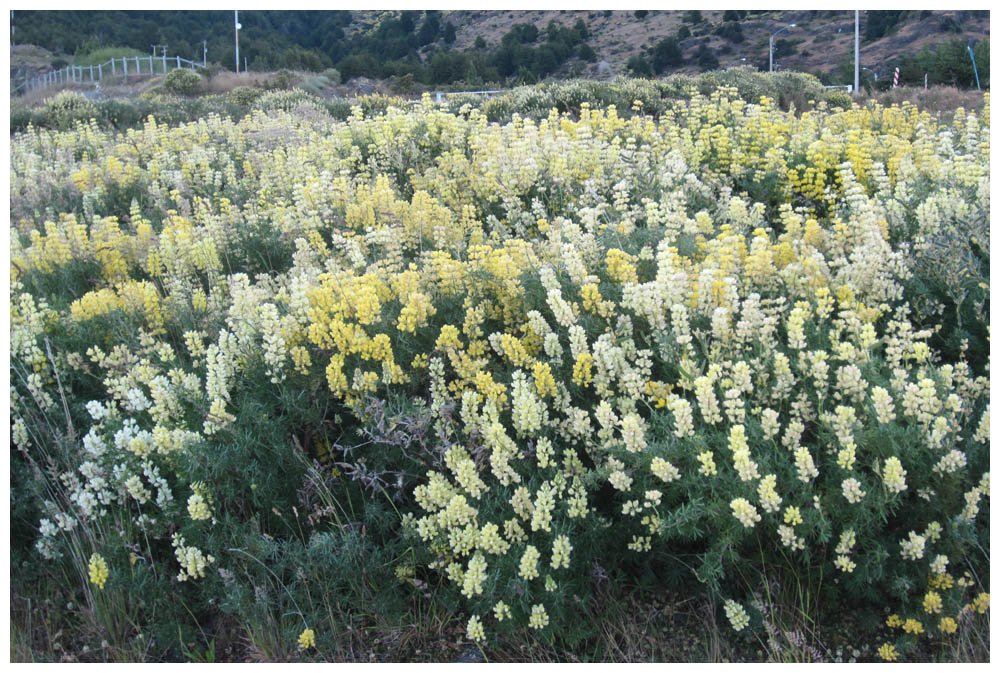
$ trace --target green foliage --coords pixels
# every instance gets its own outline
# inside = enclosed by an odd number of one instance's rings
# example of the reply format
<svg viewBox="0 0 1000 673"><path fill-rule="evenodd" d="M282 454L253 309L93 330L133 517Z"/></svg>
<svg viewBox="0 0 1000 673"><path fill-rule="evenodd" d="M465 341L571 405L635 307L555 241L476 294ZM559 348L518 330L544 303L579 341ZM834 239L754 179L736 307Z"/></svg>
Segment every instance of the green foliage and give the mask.
<svg viewBox="0 0 1000 673"><path fill-rule="evenodd" d="M798 50L797 47L805 41L801 39L785 38L778 38L774 44L774 57L776 60L787 56L792 56L796 54Z"/></svg>
<svg viewBox="0 0 1000 673"><path fill-rule="evenodd" d="M61 130L66 130L72 128L78 123L87 123L91 119L97 116L97 107L84 96L75 92L65 91L58 94L46 103L42 111L42 117L46 126Z"/></svg>
<svg viewBox="0 0 1000 673"><path fill-rule="evenodd" d="M120 61L124 56L130 59L137 57L141 58L150 56L150 53L127 47L102 47L88 52L75 55L73 59L73 65L86 66L104 64L106 65L109 60L116 59Z"/></svg>
<svg viewBox="0 0 1000 673"><path fill-rule="evenodd" d="M733 21L725 21L718 26L713 33L735 44L743 43L744 39L740 23Z"/></svg>
<svg viewBox="0 0 1000 673"><path fill-rule="evenodd" d="M914 56L902 58L900 68L900 84L923 85L925 73L928 77L928 83L932 85L945 85L963 88L976 88L976 82L967 42L960 39L954 39L949 41L925 46ZM981 40L973 47L981 85L985 89L989 89L989 40Z"/></svg>
<svg viewBox="0 0 1000 673"><path fill-rule="evenodd" d="M335 86L341 84L342 80L340 72L334 68L327 68L321 73L331 84Z"/></svg>
<svg viewBox="0 0 1000 673"><path fill-rule="evenodd" d="M676 40L665 38L656 44L653 48L651 54L652 66L656 74L661 74L666 70L681 66L683 63L683 54Z"/></svg>
<svg viewBox="0 0 1000 673"><path fill-rule="evenodd" d="M863 35L863 39L867 42L879 39L891 33L903 22L908 18L909 12L905 10L869 10L865 12L865 27Z"/></svg>
<svg viewBox="0 0 1000 673"><path fill-rule="evenodd" d="M719 66L719 62L712 49L708 47L706 43L702 43L695 57L696 61L703 72L717 69Z"/></svg>
<svg viewBox="0 0 1000 673"><path fill-rule="evenodd" d="M468 69L468 60L464 55L450 51L448 52L436 52L431 59L429 66L430 84L444 84L461 80Z"/></svg>
<svg viewBox="0 0 1000 673"><path fill-rule="evenodd" d="M191 100L152 96L111 104L64 98L51 118L78 122L89 104L94 117L124 120L148 111L143 129L125 134L32 132L12 144L11 248L21 259L43 230L46 207L72 214L97 242L108 217L123 233L63 265L57 236L33 250L56 266L16 275L24 295L12 296L12 398L31 441L13 426L11 518L14 591L36 597L46 582L61 586L57 605L77 605L65 627L99 659L101 640L135 658L210 660L226 655L225 637L243 641L257 659L358 658L374 635L410 627L432 610L452 640L456 609L487 616L502 597L515 617L490 630L517 639L534 603L548 605L549 627L537 632L557 648L584 647L601 629L601 595L631 582L648 595L668 588L706 599L739 598L752 614L746 643L771 635L767 601L780 592L800 600L802 615L821 624L842 611L861 614L881 638L886 608L920 616L934 556L947 555L956 578L967 568L988 589L989 449L976 426L988 406L987 373L989 285L988 173L977 162L988 121L960 114L948 134L930 135L931 118L861 112L831 113L821 103L810 119L787 116L760 98L799 108L802 99L833 101L814 77L739 69L659 80L577 81L520 88L488 100L458 96L443 107L378 96L323 102L303 91L236 89L227 95ZM410 333L398 328L400 299L387 294L364 329L391 336L392 355L413 377L389 388L375 371L376 392L349 406L329 388L330 351L306 325L329 297L350 293L351 265L402 296L407 278L384 264L429 276L437 242L459 221L469 228L453 240L469 259L525 248L557 261L514 265L512 277L476 268L456 295L430 281L436 312ZM419 354L444 362L448 346L435 340L474 307L485 306L481 362L465 363L513 391L516 377L486 335L519 328L535 310L556 339L530 345L565 387L557 404L581 409L586 422L554 418L514 441L511 462L520 481L504 485L489 475L491 433L518 425L515 401L488 424L477 393L457 404L443 376L411 364ZM482 523L508 521L517 489L569 488L587 495L582 516L568 516L562 497L549 526L524 516L525 536L542 551L540 579L520 578L520 554L493 554L483 591L462 598L445 557L461 530L418 530L429 472L456 473L453 450L462 449L490 487L474 499ZM68 497L75 474L134 474L173 493L154 506L132 491L58 536L60 558L38 564L39 521L81 505ZM777 508L754 528L734 517L734 501L765 501L756 481L740 474L731 422L707 420L697 379L706 379L713 402L736 400L755 472L776 477L784 508L797 507L799 549L782 539ZM906 165L894 191L873 167L856 178L850 129L862 118L872 135L945 151L971 169L945 184L932 178L941 165ZM141 300L93 317L66 318L67 307L89 289L123 287L105 276L108 251L123 251L126 277L146 283L166 307L158 329ZM524 139L557 139L561 124L588 132L558 136L570 176L595 152L602 175L568 179L527 168ZM829 203L792 193L784 168L816 161L839 167ZM573 335L552 307L552 294L567 297L585 351L598 355L601 384L573 384ZM643 448L628 445L625 420L608 422L601 444L563 439L574 424L598 431L591 412L606 400L643 427ZM966 463L954 472L940 469L928 439L934 419L947 419L949 445L961 448ZM213 558L204 577L178 580L175 534ZM185 446L150 452L143 434L162 422L199 431ZM608 316L591 307L562 251L577 245L587 278L616 309ZM837 452L847 444L831 419L841 406L866 419L849 427L858 462L846 468ZM311 361L269 372L272 346L306 345ZM723 271L745 283L730 310L694 306L726 288ZM572 539L572 561L543 589L557 534ZM647 391L657 381L671 382L674 398L691 402L693 432L682 431L677 403ZM208 391L222 377L232 422L208 432L215 408ZM707 134L775 147L731 160ZM867 391L878 385L898 397L894 417L876 420ZM94 552L112 569L105 587L91 584L86 565ZM623 282L612 270L611 249L633 258L635 281ZM694 281L706 285L689 310L686 293L667 309L665 294ZM884 469L891 457L906 464L906 489L890 488ZM211 496L211 518L194 518L190 499L204 487ZM912 533L928 544L920 563L899 553ZM856 476L866 498L845 507L843 479ZM957 614L966 598L960 587L942 591L947 614ZM483 165L504 165L486 187L470 180ZM858 395L840 369L855 364L867 389ZM792 306L809 308L798 337L786 317ZM677 477L649 470L653 457L679 466ZM701 474L698 455L713 451L718 471ZM314 628L316 648L296 649L298 634ZM206 269L204 240L212 240L219 264ZM771 362L778 353L795 369L789 380ZM543 437L558 445L551 462L540 460ZM317 250L354 251L322 265ZM857 536L851 551L834 554L848 530ZM800 448L819 469L802 477ZM598 118L589 129L579 122L586 103ZM357 373L369 358L360 352L346 355ZM132 387L157 399L155 409L136 400ZM755 163L759 155L780 156L782 167ZM519 332L526 344L540 336L530 324ZM196 355L190 334L213 354ZM768 427L766 405L785 433ZM88 401L107 403L112 413L95 412ZM882 159L885 144L864 146ZM830 155L809 156L818 141ZM982 498L971 517L969 493ZM272 308L276 327L259 321ZM44 406L35 385L54 398Z"/></svg>
<svg viewBox="0 0 1000 673"><path fill-rule="evenodd" d="M827 92L824 97L827 103L832 107L839 107L845 109L849 109L851 106L853 101L850 94L843 90L835 89Z"/></svg>
<svg viewBox="0 0 1000 673"><path fill-rule="evenodd" d="M652 77L654 73L653 67L647 59L641 55L633 55L627 62L626 66L631 75L637 77Z"/></svg>
<svg viewBox="0 0 1000 673"><path fill-rule="evenodd" d="M255 87L239 86L231 90L227 95L227 99L234 104L244 108L248 108L256 102L264 94L263 90Z"/></svg>
<svg viewBox="0 0 1000 673"><path fill-rule="evenodd" d="M199 94L204 88L203 78L197 73L191 70L183 69L175 69L167 74L164 79L163 86L168 92L178 95L189 96L193 96Z"/></svg>

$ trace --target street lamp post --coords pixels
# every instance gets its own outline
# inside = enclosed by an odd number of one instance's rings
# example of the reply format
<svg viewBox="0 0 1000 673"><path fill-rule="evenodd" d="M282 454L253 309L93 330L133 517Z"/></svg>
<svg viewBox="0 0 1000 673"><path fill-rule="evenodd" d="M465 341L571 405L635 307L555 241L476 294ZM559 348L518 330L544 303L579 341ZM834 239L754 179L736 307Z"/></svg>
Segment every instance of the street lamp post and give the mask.
<svg viewBox="0 0 1000 673"><path fill-rule="evenodd" d="M860 22L859 17L860 11L855 9L855 41L854 45L855 57L854 82L854 92L856 96L859 92L860 80L860 60L859 56L860 36L860 32L859 28Z"/></svg>
<svg viewBox="0 0 1000 673"><path fill-rule="evenodd" d="M238 18L238 10L234 10L235 38L235 69L238 74L239 72L239 31L241 27Z"/></svg>
<svg viewBox="0 0 1000 673"><path fill-rule="evenodd" d="M774 42L775 36L781 32L790 28L794 28L796 25L795 23L791 23L775 32L770 36L769 49L769 72L774 72L774 62L773 58L774 46Z"/></svg>

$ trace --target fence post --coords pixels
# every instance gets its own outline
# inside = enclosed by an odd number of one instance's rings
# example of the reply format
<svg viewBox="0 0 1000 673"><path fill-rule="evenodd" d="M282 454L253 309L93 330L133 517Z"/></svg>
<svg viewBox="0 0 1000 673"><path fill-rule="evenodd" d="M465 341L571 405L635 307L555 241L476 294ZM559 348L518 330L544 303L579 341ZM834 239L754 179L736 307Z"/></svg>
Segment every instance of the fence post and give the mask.
<svg viewBox="0 0 1000 673"><path fill-rule="evenodd" d="M166 59L165 50L162 54L162 65L163 73L166 74L167 70Z"/></svg>
<svg viewBox="0 0 1000 673"><path fill-rule="evenodd" d="M151 76L153 73L153 58L152 54L149 58L150 72Z"/></svg>
<svg viewBox="0 0 1000 673"><path fill-rule="evenodd" d="M136 66L136 74L137 76L141 75L140 61L139 60L140 57L136 56L135 58Z"/></svg>
<svg viewBox="0 0 1000 673"><path fill-rule="evenodd" d="M102 69L102 65L104 64L98 64L98 79L99 81L103 78Z"/></svg>
<svg viewBox="0 0 1000 673"><path fill-rule="evenodd" d="M92 64L90 67L90 81L93 82L94 80L94 67Z"/></svg>
<svg viewBox="0 0 1000 673"><path fill-rule="evenodd" d="M126 83L127 81L127 58L123 56L123 74L125 81Z"/></svg>
<svg viewBox="0 0 1000 673"><path fill-rule="evenodd" d="M178 70L181 66L180 63L180 59L179 55L175 58L177 58L177 66Z"/></svg>
<svg viewBox="0 0 1000 673"><path fill-rule="evenodd" d="M113 57L111 60L111 66L112 76L116 75L115 60Z"/></svg>

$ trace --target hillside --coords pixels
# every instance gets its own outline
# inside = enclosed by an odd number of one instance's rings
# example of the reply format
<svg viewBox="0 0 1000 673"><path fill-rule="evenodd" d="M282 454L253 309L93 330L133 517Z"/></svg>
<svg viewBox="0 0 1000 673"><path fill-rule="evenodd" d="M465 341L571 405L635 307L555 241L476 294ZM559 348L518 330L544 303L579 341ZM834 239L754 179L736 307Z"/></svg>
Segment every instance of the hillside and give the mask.
<svg viewBox="0 0 1000 673"><path fill-rule="evenodd" d="M648 76L699 71L745 64L767 69L769 36L784 25L796 23L776 39L775 61L779 68L823 75L831 84L850 81L854 28L853 11L589 11L543 10L533 11L459 10L451 11L337 11L333 12L241 11L240 58L255 72L285 68L317 71L336 66L346 79L357 76L436 85L510 83L571 76L605 77L630 72ZM200 60L205 46L209 60L231 70L234 59L232 12L146 11L19 12L13 19L19 41L52 51L49 66L83 56L101 46L115 45L148 51L151 44L168 44L169 53ZM862 63L879 77L888 78L896 66L906 63L903 76L922 84L924 71L936 69L927 58L915 66L919 51L949 43L955 53L978 41L989 47L989 11L862 11ZM11 80L45 71L46 63L31 49L31 61L22 60L20 47L11 60ZM965 87L974 86L967 58L960 72L938 73L938 82ZM980 69L988 74L988 47Z"/></svg>
<svg viewBox="0 0 1000 673"><path fill-rule="evenodd" d="M705 44L715 52L722 67L741 63L744 57L748 63L767 69L769 35L783 25L796 22L796 28L785 31L780 38L799 42L795 52L780 57L780 68L817 73L830 72L853 51L854 11L777 11L748 14L739 23L744 40L737 43L712 33L723 23L723 11L701 11L702 23L692 24L684 11L651 11L641 20L631 11L537 11L514 12L462 10L447 13L447 18L460 27L454 48L466 49L472 46L477 36L484 35L488 44L493 44L516 23L531 22L542 31L552 20L568 26L583 18L593 35L588 42L601 60L606 61L617 72L623 71L629 58L640 54L662 38L676 36L681 26L688 26L692 36L679 41L686 62L676 72L698 72L695 56L701 44ZM914 11L902 19L892 32L876 40L865 40L864 35L869 21L868 12L861 12L862 41L861 54L862 62L882 76L890 74L901 56L916 54L922 47L959 36L970 42L990 38L989 13L970 11ZM597 64L585 65L585 74L597 75Z"/></svg>

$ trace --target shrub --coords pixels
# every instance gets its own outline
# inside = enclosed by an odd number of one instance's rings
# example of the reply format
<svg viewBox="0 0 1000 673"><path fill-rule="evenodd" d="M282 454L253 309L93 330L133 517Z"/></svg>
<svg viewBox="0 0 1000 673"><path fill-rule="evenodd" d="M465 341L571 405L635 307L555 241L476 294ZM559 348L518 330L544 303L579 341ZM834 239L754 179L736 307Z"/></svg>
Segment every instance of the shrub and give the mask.
<svg viewBox="0 0 1000 673"><path fill-rule="evenodd" d="M197 73L191 70L183 69L175 69L167 74L164 78L163 83L163 88L170 93L185 96L193 96L202 92L204 88L203 78Z"/></svg>
<svg viewBox="0 0 1000 673"><path fill-rule="evenodd" d="M837 89L826 92L824 98L831 107L838 107L849 110L853 102L851 94L843 90Z"/></svg>
<svg viewBox="0 0 1000 673"><path fill-rule="evenodd" d="M264 92L258 88L246 86L240 86L231 90L226 96L229 101L234 104L246 108L250 107L264 95Z"/></svg>
<svg viewBox="0 0 1000 673"><path fill-rule="evenodd" d="M23 106L16 106L12 105L10 111L10 133L13 134L25 130L32 118L31 110Z"/></svg>
<svg viewBox="0 0 1000 673"><path fill-rule="evenodd" d="M302 90L295 89L290 91L280 90L266 92L254 104L255 108L267 111L276 110L291 111L300 107L308 107L318 109L322 109L321 101L314 96Z"/></svg>
<svg viewBox="0 0 1000 673"><path fill-rule="evenodd" d="M265 93L255 114L225 118L227 98L140 97L133 105L154 115L138 133L34 130L11 139L10 333L13 551L18 594L36 596L43 576L71 615L66 632L120 648L144 635L138 657L179 658L227 633L248 633L259 659L332 658L345 632L370 634L381 611L466 612L467 638L488 644L506 632L566 648L601 617L598 598L630 579L652 595L672 589L711 603L750 652L777 635L771 604L795 605L811 625L847 612L870 657L939 657L952 631L987 621L989 579L989 152L989 115L956 114L949 124L910 107L831 109L823 99L801 118L779 108L779 97L823 93L813 77L768 76L739 69L657 81L575 82L520 88L479 105L363 97L344 124L314 111L326 105L301 91ZM186 115L202 118L173 128L160 119Z"/></svg>
<svg viewBox="0 0 1000 673"><path fill-rule="evenodd" d="M654 73L653 67L647 59L641 55L636 55L629 58L627 62L626 66L631 74L636 77L652 77Z"/></svg>
<svg viewBox="0 0 1000 673"><path fill-rule="evenodd" d="M68 91L62 91L45 104L42 113L45 125L55 129L64 130L72 128L78 122L86 123L91 119L97 116L97 109L95 104L79 93Z"/></svg>
<svg viewBox="0 0 1000 673"><path fill-rule="evenodd" d="M340 73L337 69L333 68L328 68L321 73L333 85L337 85L341 84L341 77Z"/></svg>

